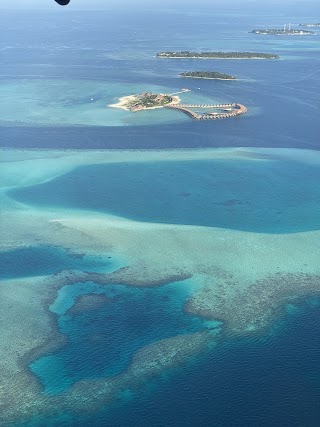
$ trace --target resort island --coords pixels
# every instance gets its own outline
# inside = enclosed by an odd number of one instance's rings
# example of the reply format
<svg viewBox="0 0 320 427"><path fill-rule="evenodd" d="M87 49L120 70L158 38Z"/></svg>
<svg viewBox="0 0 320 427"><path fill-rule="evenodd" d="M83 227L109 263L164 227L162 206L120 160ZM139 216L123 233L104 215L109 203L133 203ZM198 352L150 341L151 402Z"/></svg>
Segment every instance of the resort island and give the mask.
<svg viewBox="0 0 320 427"><path fill-rule="evenodd" d="M189 71L191 72L186 72L180 73L180 76L186 78L209 79L222 80L236 80L236 77L226 74L218 72L212 71Z"/></svg>
<svg viewBox="0 0 320 427"><path fill-rule="evenodd" d="M145 92L145 93L133 95L126 96L119 98L118 103L109 105L115 108L120 108L134 112L149 109L162 108L171 105L178 104L180 101L180 97L166 94L154 94L150 92Z"/></svg>
<svg viewBox="0 0 320 427"><path fill-rule="evenodd" d="M120 98L118 103L109 105L111 107L124 109L133 112L150 109L162 108L166 108L181 112L196 120L213 120L234 117L241 115L247 112L247 108L243 105L238 103L218 104L188 104L180 103L180 98L171 94L154 94L150 92L147 92L140 95L131 95ZM186 87L180 90L182 91L176 93L176 94L190 91Z"/></svg>
<svg viewBox="0 0 320 427"><path fill-rule="evenodd" d="M262 53L252 52L204 52L182 51L163 51L165 52L160 52L156 54L156 58L180 58L203 59L277 59L280 57L275 54Z"/></svg>

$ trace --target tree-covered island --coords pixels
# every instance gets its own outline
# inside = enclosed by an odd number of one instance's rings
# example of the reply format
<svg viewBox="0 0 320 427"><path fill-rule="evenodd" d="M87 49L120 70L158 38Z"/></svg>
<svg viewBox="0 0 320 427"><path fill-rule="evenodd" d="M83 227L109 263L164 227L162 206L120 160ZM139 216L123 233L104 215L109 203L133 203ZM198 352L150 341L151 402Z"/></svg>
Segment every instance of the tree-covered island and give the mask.
<svg viewBox="0 0 320 427"><path fill-rule="evenodd" d="M210 79L227 80L236 80L236 77L223 73L212 71L190 71L188 72L179 73L181 77L192 78Z"/></svg>
<svg viewBox="0 0 320 427"><path fill-rule="evenodd" d="M167 106L171 104L176 104L180 101L179 97L166 94L156 94L149 92L144 93L135 95L124 96L119 99L118 103L110 105L111 107L120 108L134 112L142 110L149 109L159 108Z"/></svg>
<svg viewBox="0 0 320 427"><path fill-rule="evenodd" d="M209 59L277 59L280 57L275 54L262 53L252 52L204 52L182 51L163 51L165 52L160 52L156 54L156 58L178 58Z"/></svg>

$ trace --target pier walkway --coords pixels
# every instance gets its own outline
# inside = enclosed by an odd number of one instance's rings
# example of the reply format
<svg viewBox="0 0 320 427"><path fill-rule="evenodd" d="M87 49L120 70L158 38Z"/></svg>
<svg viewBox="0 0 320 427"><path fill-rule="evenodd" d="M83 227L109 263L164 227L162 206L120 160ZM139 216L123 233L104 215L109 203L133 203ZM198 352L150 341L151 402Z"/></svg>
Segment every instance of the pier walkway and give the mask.
<svg viewBox="0 0 320 427"><path fill-rule="evenodd" d="M175 109L183 112L188 115L194 119L199 120L213 120L238 116L247 112L247 109L244 105L236 103L229 104L178 104L174 104L166 106L166 108ZM225 112L207 111L203 115L191 110L190 108L199 108L208 110L213 109L221 109Z"/></svg>

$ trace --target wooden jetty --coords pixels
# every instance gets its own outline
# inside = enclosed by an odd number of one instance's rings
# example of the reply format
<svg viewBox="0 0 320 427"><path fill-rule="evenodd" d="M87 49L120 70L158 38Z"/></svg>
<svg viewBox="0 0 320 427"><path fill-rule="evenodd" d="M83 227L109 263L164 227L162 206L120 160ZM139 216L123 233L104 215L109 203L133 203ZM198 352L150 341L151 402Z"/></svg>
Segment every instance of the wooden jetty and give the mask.
<svg viewBox="0 0 320 427"><path fill-rule="evenodd" d="M172 104L165 107L181 111L196 120L213 120L234 117L238 116L247 112L247 108L243 105L238 103L233 103L229 104L176 104ZM191 108L199 108L208 110L215 109L225 110L224 112L208 111L202 114L196 112L191 110Z"/></svg>

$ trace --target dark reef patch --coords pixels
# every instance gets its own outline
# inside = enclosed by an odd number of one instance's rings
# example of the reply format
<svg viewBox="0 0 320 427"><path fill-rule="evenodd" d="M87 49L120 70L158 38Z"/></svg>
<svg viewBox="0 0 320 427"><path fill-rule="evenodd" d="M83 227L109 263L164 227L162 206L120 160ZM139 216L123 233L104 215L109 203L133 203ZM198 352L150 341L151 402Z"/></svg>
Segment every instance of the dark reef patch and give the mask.
<svg viewBox="0 0 320 427"><path fill-rule="evenodd" d="M93 293L91 294L87 294L78 296L73 306L69 308L66 314L71 315L77 315L89 311L96 310L101 308L107 304L113 302L115 298L109 298L103 294L97 294Z"/></svg>
<svg viewBox="0 0 320 427"><path fill-rule="evenodd" d="M304 296L320 293L320 275L316 275L305 273L280 273L280 272L256 281L243 290L233 275L227 275L219 277L216 283L201 290L187 301L185 308L186 312L194 315L198 315L207 319L221 320L227 329L233 332L242 334L246 332L260 331L270 324L283 308L286 303L293 302Z"/></svg>

